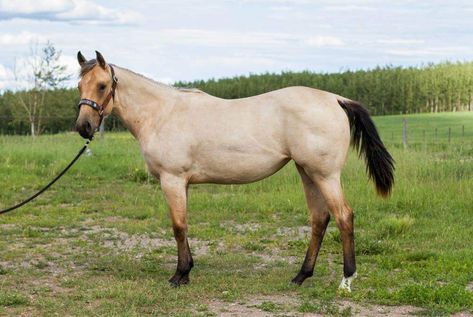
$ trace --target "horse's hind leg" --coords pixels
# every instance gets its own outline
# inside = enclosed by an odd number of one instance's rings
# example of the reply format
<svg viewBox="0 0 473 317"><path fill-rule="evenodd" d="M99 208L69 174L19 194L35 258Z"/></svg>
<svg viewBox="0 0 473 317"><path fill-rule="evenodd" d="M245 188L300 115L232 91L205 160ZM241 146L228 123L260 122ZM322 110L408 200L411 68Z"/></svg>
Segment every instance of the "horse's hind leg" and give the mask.
<svg viewBox="0 0 473 317"><path fill-rule="evenodd" d="M344 275L341 283L339 287L342 290L351 291L350 287L352 280L356 275L355 249L354 242L354 233L353 214L352 210L345 201L340 182L340 174L336 174L331 176L320 177L316 176L312 178L324 199L331 213L334 217L341 234L341 238L343 247L344 269Z"/></svg>
<svg viewBox="0 0 473 317"><path fill-rule="evenodd" d="M299 285L302 284L305 279L313 275L314 268L318 253L328 224L330 219L330 214L322 196L318 188L305 172L302 167L296 164L297 169L300 174L304 188L305 195L310 214L312 233L308 249L303 263L299 273L297 275L292 281L294 283Z"/></svg>
<svg viewBox="0 0 473 317"><path fill-rule="evenodd" d="M178 250L178 259L177 268L174 276L170 278L169 282L174 286L177 286L189 283L189 273L193 266L193 261L190 250L187 237L187 183L184 179L171 175L162 175L160 179L161 181L161 186L170 209L174 234Z"/></svg>

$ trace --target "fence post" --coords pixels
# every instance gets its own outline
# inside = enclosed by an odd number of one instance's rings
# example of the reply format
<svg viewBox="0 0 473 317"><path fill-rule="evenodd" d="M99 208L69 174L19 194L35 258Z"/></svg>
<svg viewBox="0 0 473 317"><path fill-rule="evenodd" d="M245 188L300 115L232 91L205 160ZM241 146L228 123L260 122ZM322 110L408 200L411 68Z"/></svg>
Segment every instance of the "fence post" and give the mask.
<svg viewBox="0 0 473 317"><path fill-rule="evenodd" d="M408 144L408 134L407 119L405 118L403 118L403 140L402 138L404 148L407 148Z"/></svg>

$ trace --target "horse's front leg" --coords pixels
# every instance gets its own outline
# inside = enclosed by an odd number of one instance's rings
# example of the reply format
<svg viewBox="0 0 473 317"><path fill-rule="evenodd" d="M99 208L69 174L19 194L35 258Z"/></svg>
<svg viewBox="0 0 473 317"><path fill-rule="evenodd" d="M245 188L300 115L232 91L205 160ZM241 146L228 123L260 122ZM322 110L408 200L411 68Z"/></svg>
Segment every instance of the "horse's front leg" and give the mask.
<svg viewBox="0 0 473 317"><path fill-rule="evenodd" d="M178 260L176 273L170 278L169 282L174 286L178 286L189 283L189 273L193 266L193 261L190 250L187 237L187 192L188 182L183 178L172 175L161 175L161 187L165 196L166 200L169 205L175 239L177 243L178 255Z"/></svg>

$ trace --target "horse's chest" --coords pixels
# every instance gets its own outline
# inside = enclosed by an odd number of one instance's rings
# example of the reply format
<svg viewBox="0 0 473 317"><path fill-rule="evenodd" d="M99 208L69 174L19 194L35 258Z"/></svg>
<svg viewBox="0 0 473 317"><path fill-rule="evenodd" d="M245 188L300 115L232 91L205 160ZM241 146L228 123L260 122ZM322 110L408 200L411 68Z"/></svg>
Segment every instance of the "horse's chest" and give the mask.
<svg viewBox="0 0 473 317"><path fill-rule="evenodd" d="M171 140L166 140L162 141L148 142L141 144L141 151L148 168L148 169L153 175L158 176L164 172L173 173L173 174L185 172L192 165L192 161L188 153L188 146L174 142Z"/></svg>

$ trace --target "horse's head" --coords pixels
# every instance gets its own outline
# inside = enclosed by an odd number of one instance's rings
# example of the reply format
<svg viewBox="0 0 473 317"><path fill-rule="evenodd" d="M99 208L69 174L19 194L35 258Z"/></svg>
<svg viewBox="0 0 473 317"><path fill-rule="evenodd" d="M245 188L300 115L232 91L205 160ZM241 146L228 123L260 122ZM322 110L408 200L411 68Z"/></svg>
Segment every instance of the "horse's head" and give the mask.
<svg viewBox="0 0 473 317"><path fill-rule="evenodd" d="M78 61L81 67L80 76L80 80L78 86L80 92L79 113L76 123L76 129L83 138L92 139L95 132L99 127L103 118L111 113L113 107L115 90L117 84L117 80L112 66L108 64L100 53L96 51L96 59L88 60L79 51L77 55Z"/></svg>

